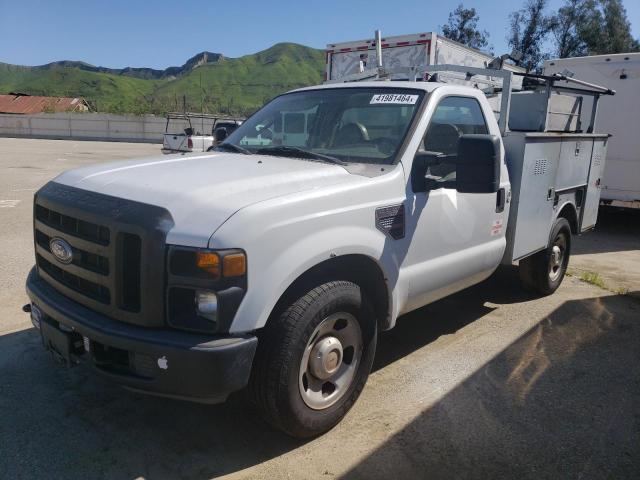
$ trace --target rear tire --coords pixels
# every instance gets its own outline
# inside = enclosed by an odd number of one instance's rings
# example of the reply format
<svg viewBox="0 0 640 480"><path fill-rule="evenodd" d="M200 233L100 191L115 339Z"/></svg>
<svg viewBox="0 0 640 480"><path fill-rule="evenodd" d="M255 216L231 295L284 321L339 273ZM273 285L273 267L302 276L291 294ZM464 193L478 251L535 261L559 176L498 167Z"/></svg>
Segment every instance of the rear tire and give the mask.
<svg viewBox="0 0 640 480"><path fill-rule="evenodd" d="M348 281L333 281L318 286L295 300L277 316L271 319L260 336L250 386L253 400L269 423L290 435L299 438L313 437L328 431L342 419L358 398L367 380L374 358L377 334L375 314L363 295L359 286Z"/></svg>
<svg viewBox="0 0 640 480"><path fill-rule="evenodd" d="M519 268L519 275L524 287L528 289L534 290L543 295L552 294L561 284L567 269L571 250L571 231L569 222L563 217L556 219L551 232L549 244L547 248L520 261Z"/></svg>

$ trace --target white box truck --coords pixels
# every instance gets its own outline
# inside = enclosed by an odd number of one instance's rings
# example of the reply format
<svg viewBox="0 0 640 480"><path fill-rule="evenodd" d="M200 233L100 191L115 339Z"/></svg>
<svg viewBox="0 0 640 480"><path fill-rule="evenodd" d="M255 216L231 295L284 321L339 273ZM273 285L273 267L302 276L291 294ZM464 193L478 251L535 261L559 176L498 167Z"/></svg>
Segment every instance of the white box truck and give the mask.
<svg viewBox="0 0 640 480"><path fill-rule="evenodd" d="M374 359L378 332L393 328L399 316L487 279L500 264L518 263L524 284L544 295L553 293L563 280L571 251L572 235L594 227L600 195L599 181L609 135L546 131L508 132L511 71L442 65L427 67L433 75L450 69L473 80L499 76L504 87L498 120L481 89L433 81L371 81L328 84L300 89L278 96L244 122L212 152L95 165L65 172L41 188L34 196L35 266L27 278L28 310L46 349L64 364L88 363L96 373L133 390L201 402L219 402L245 386L269 423L298 438L321 434L336 425L354 404L365 385ZM274 135L284 116L298 114L296 136ZM604 95L606 88L581 89L583 95ZM540 79L544 88L554 88L555 79Z"/></svg>
<svg viewBox="0 0 640 480"><path fill-rule="evenodd" d="M434 32L423 32L414 34L385 37L380 38L380 43L384 64L384 68L390 71L413 66L423 73L428 66L445 64L485 68L488 67L493 57L478 50L466 46L442 36ZM374 73L378 66L378 59L376 38L328 44L326 50L325 81L340 81L352 75L364 72ZM524 72L525 69L506 63L503 66L505 70L515 72ZM516 77L514 88L521 83Z"/></svg>
<svg viewBox="0 0 640 480"><path fill-rule="evenodd" d="M640 208L640 53L623 53L617 54L548 60L544 65L544 74L551 75L557 73L569 74L586 81L605 85L617 91L617 95L598 106L598 130L610 133L612 137L609 142L607 160L602 182L602 203L623 207ZM587 112L592 99L585 99Z"/></svg>

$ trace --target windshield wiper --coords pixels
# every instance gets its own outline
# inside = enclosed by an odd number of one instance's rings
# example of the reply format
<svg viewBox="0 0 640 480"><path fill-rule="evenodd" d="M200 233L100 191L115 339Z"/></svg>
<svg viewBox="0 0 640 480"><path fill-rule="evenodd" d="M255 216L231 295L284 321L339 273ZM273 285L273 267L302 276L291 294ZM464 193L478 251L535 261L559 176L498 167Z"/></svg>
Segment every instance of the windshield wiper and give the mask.
<svg viewBox="0 0 640 480"><path fill-rule="evenodd" d="M340 165L346 165L346 163L335 157L314 152L291 146L272 146L268 147L264 147L259 149L255 152L256 154L292 156L294 157L321 160Z"/></svg>
<svg viewBox="0 0 640 480"><path fill-rule="evenodd" d="M219 151L229 151L237 153L241 153L246 155L250 155L253 153L247 149L231 143L221 143L210 149L212 150Z"/></svg>

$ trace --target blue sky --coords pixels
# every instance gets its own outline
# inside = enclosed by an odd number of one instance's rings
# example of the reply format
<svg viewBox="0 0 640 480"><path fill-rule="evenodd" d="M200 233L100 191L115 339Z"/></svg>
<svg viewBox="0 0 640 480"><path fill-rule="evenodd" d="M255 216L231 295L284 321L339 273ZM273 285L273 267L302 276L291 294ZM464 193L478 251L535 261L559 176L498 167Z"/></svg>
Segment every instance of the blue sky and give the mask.
<svg viewBox="0 0 640 480"><path fill-rule="evenodd" d="M327 43L372 37L374 28L381 28L384 36L438 30L459 1L441 2L422 0L382 1L378 0L358 1L340 0L306 1L198 1L87 0L83 1L0 0L0 61L14 64L37 65L64 59L85 61L92 64L115 68L128 66L162 68L183 64L186 59L201 51L207 50L235 57L262 50L278 42L289 41L323 49ZM477 8L480 16L480 27L489 31L496 54L508 51L505 38L509 13L521 6L523 0L486 0L480 2L464 1L465 6ZM624 0L634 36L640 38L640 0ZM562 0L550 0L550 7L555 9L562 4Z"/></svg>

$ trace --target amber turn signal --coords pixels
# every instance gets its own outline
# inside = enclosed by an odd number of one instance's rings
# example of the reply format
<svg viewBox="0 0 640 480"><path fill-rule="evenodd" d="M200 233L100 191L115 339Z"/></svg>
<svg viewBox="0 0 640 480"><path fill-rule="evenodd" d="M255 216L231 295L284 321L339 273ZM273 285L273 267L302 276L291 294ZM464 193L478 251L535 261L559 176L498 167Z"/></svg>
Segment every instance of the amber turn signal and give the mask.
<svg viewBox="0 0 640 480"><path fill-rule="evenodd" d="M223 273L224 277L235 277L242 276L246 274L246 258L245 254L241 253L237 253L235 254L230 254L223 257Z"/></svg>
<svg viewBox="0 0 640 480"><path fill-rule="evenodd" d="M215 253L207 252L197 252L196 256L197 266L198 268L208 272L216 277L220 275L220 260L219 256Z"/></svg>

